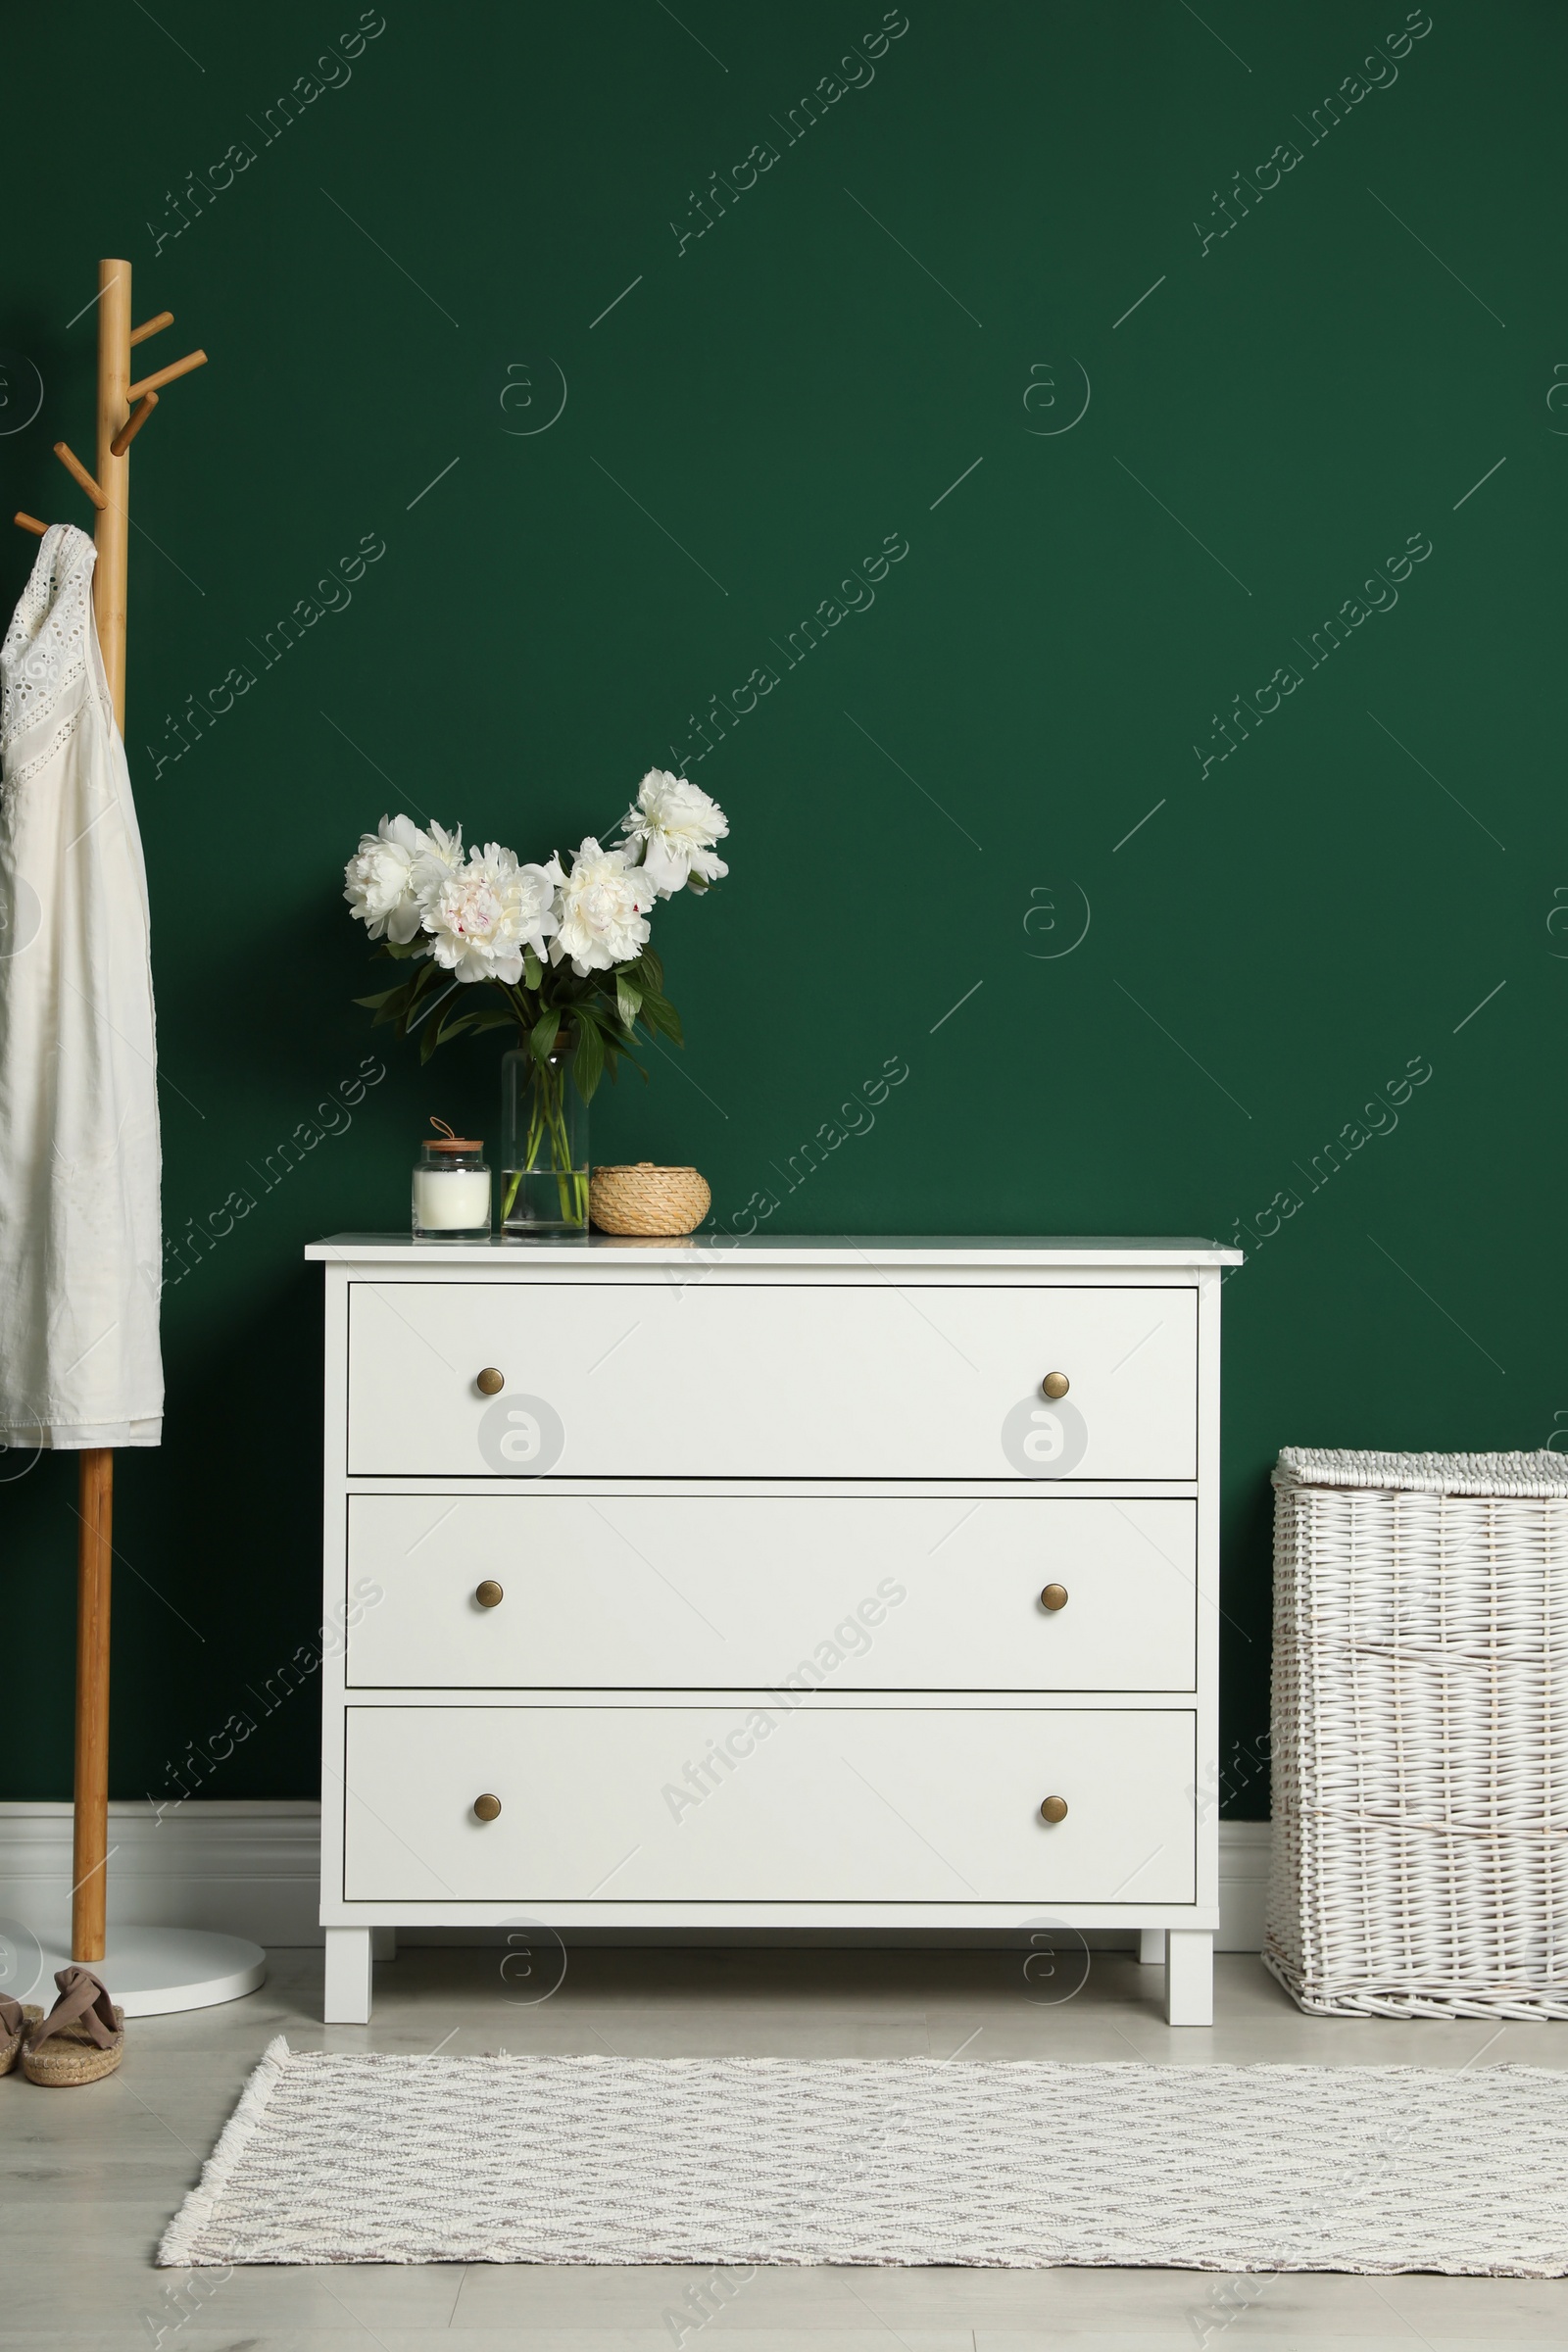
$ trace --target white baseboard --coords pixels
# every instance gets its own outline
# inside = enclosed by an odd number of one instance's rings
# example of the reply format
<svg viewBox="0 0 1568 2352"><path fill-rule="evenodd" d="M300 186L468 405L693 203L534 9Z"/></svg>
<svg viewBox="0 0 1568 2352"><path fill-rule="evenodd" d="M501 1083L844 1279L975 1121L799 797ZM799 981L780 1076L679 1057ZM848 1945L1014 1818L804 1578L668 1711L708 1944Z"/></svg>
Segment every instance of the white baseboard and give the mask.
<svg viewBox="0 0 1568 2352"><path fill-rule="evenodd" d="M319 1804L305 1800L191 1800L159 1816L145 1801L111 1804L108 1914L111 1924L199 1928L240 1935L271 1947L318 1944ZM62 1935L68 1925L71 1885L72 1812L68 1803L0 1803L0 1933L13 1922L38 1936ZM1220 1950L1257 1952L1262 1942L1270 1835L1267 1823L1220 1823ZM470 1941L463 1931L399 1932L402 1943Z"/></svg>
<svg viewBox="0 0 1568 2352"><path fill-rule="evenodd" d="M1256 1953L1262 1948L1271 1852L1271 1825L1267 1822L1222 1821L1219 1825L1219 1885L1221 1924L1216 1939L1217 1950Z"/></svg>
<svg viewBox="0 0 1568 2352"><path fill-rule="evenodd" d="M114 1924L205 1929L235 1934L269 1945L319 1944L319 1803L306 1800L192 1800L159 1814L147 1801L112 1803L109 1810L108 1918ZM0 1922L16 1922L40 1937L61 1937L68 1931L72 1878L72 1807L67 1803L0 1802Z"/></svg>

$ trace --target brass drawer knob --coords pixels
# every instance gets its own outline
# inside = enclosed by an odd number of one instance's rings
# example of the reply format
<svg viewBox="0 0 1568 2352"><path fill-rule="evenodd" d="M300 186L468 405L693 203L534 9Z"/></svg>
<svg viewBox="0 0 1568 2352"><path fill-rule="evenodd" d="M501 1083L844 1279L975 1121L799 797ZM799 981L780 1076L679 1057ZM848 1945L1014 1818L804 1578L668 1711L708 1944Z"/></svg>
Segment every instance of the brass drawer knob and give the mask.
<svg viewBox="0 0 1568 2352"><path fill-rule="evenodd" d="M1067 1375L1059 1371L1051 1371L1041 1381L1041 1389L1044 1396L1053 1400L1061 1398L1068 1394L1070 1383Z"/></svg>
<svg viewBox="0 0 1568 2352"><path fill-rule="evenodd" d="M1047 1823L1055 1824L1066 1818L1068 1811L1067 1802L1058 1795L1050 1795L1042 1803L1040 1809L1041 1816ZM481 1802L493 1802L496 1800L481 1800Z"/></svg>
<svg viewBox="0 0 1568 2352"><path fill-rule="evenodd" d="M1058 1611L1066 1606L1069 1596L1067 1589L1059 1583L1047 1584L1040 1595L1042 1605L1047 1611L1054 1612Z"/></svg>
<svg viewBox="0 0 1568 2352"><path fill-rule="evenodd" d="M480 1393L486 1396L493 1396L501 1392L505 1385L504 1374L496 1367L487 1367L479 1371L476 1380L476 1385Z"/></svg>
<svg viewBox="0 0 1568 2352"><path fill-rule="evenodd" d="M498 1818L502 1810L501 1800L493 1793L483 1793L475 1799L472 1809L476 1818L482 1822L490 1822Z"/></svg>
<svg viewBox="0 0 1568 2352"><path fill-rule="evenodd" d="M500 1604L504 1598L504 1589L499 1582L487 1579L481 1582L475 1590L474 1598L481 1608L490 1609Z"/></svg>

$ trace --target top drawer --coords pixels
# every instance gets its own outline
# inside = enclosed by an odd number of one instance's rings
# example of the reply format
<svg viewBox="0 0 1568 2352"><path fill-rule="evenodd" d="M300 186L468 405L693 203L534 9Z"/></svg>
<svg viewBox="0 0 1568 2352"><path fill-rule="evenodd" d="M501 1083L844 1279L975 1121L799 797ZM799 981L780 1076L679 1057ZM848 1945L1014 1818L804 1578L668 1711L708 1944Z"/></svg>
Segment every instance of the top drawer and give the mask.
<svg viewBox="0 0 1568 2352"><path fill-rule="evenodd" d="M1188 1287L754 1284L732 1281L665 1283L357 1281L349 1285L348 1473L363 1476L943 1479L1191 1479L1197 1476L1197 1289ZM1065 1373L1069 1394L1054 1404L1040 1394L1044 1375Z"/></svg>

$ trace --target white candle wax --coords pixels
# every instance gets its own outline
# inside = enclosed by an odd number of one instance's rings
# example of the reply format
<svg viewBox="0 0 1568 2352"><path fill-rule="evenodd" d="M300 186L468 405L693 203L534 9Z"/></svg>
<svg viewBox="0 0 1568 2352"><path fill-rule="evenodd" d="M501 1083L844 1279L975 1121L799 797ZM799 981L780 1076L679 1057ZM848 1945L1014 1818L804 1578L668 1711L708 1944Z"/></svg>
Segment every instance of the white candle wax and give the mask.
<svg viewBox="0 0 1568 2352"><path fill-rule="evenodd" d="M490 1174L482 1169L421 1167L414 1170L413 1195L415 1215L420 1230L433 1232L488 1229L490 1224Z"/></svg>

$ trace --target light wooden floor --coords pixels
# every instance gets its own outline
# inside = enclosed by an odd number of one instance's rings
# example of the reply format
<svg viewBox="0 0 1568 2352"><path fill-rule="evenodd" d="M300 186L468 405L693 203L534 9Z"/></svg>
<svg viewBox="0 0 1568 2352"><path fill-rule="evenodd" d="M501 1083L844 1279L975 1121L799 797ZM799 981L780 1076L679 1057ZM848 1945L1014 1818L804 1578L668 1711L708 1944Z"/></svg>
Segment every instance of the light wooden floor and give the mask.
<svg viewBox="0 0 1568 2352"><path fill-rule="evenodd" d="M1098 1955L1083 1990L1059 2006L1028 1998L1016 1954L576 1952L560 1992L536 2007L509 2000L496 1949L411 1950L377 1970L377 2014L368 2029L319 2026L319 1953L283 1950L264 1990L220 2010L131 2023L123 2072L94 2088L47 2093L16 2076L0 2081L0 2352L165 2345L169 2352L425 2352L443 2329L466 2352L665 2352L721 2336L732 2352L1036 2352L1067 2342L1108 2352L1230 2352L1260 2343L1362 2352L1404 2346L1568 2345L1568 2282L1289 2275L1241 2280L1158 2271L779 2270L759 2272L703 2327L686 2295L710 2276L681 2269L458 2267L155 2272L151 2253L268 2040L281 2030L299 2046L466 2051L611 2051L642 2055L938 2055L1177 2061L1464 2064L1478 2057L1568 2067L1568 2027L1446 2025L1306 2020L1250 1958L1220 1961L1216 2028L1170 2032L1159 2019L1158 1973L1120 1955Z"/></svg>

